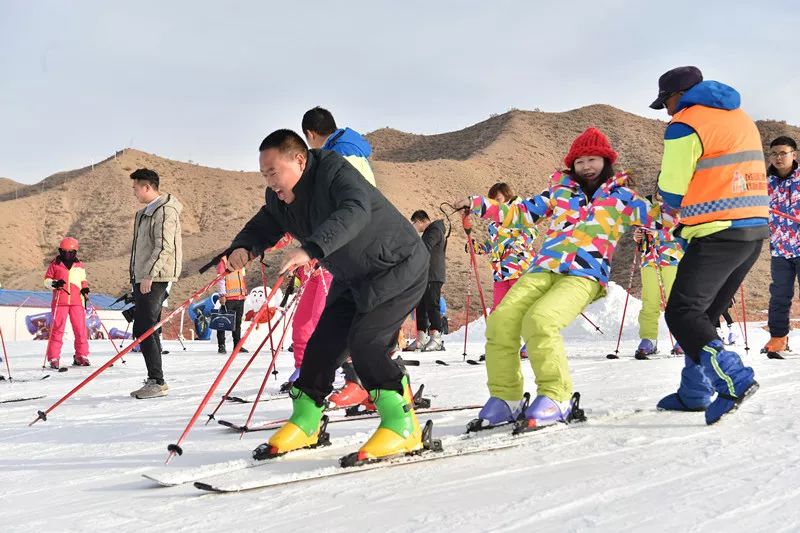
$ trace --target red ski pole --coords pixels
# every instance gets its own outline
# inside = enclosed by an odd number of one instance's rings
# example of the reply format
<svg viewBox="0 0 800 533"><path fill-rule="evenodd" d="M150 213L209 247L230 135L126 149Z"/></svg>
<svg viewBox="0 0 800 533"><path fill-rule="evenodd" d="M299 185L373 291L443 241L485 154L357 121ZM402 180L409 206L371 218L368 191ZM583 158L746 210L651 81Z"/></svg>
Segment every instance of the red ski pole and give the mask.
<svg viewBox="0 0 800 533"><path fill-rule="evenodd" d="M474 246L471 234L472 226L469 211L465 211L465 213L462 217L462 223L467 239L468 248L470 256L470 261L478 290L480 300L482 308L482 313L486 321L487 315L484 295L480 279Z"/></svg>
<svg viewBox="0 0 800 533"><path fill-rule="evenodd" d="M269 339L272 347L272 335L280 323L280 318L273 323L268 320L268 325L269 329L266 336L245 365L228 390L222 397L220 402L211 414L207 415L209 417L206 422L206 426L215 416L215 415L227 399L229 399L231 394L256 357ZM290 293L290 289L288 289L285 297L287 300ZM275 348L270 348L273 353ZM284 302L282 306L286 306ZM284 315L286 312L284 309Z"/></svg>
<svg viewBox="0 0 800 533"><path fill-rule="evenodd" d="M263 379L258 392L249 413L240 435L240 439L243 438L244 434L252 421L255 411L271 374L274 368L278 354L280 349L274 350L273 348L271 360ZM299 301L302 295L305 284L299 288L299 291L292 303L292 310L289 318L292 319L297 308L294 304ZM288 328L284 328L277 346L282 346Z"/></svg>
<svg viewBox="0 0 800 533"><path fill-rule="evenodd" d="M0 326L0 341L2 344L3 353L7 368L8 374L8 380L13 381L10 368L10 364L2 330Z"/></svg>
<svg viewBox="0 0 800 533"><path fill-rule="evenodd" d="M619 359L619 349L625 318L628 303L632 286L634 276L640 252L638 245L634 253L630 273L628 287L626 291L626 295L623 310L616 347L614 353L610 353L605 356L609 359Z"/></svg>
<svg viewBox="0 0 800 533"><path fill-rule="evenodd" d="M661 304L661 311L664 312L666 307L666 303L665 289L661 272L661 267L658 262L658 258L655 258L659 285ZM668 330L671 347L671 351L674 351L674 340L669 329Z"/></svg>
<svg viewBox="0 0 800 533"><path fill-rule="evenodd" d="M275 284L245 333L237 344L216 378L205 395L176 443L168 445L169 454L165 463L169 463L174 455L182 455L183 451L181 445L210 399L224 376L239 353L245 341L260 320L269 309L269 302L284 280L284 276L279 276ZM225 272L213 281L216 282L225 277Z"/></svg>
<svg viewBox="0 0 800 533"><path fill-rule="evenodd" d="M470 296L469 283L467 286L466 304L465 319L464 349L463 354L464 361L467 355L467 340L468 336L469 316Z"/></svg>
<svg viewBox="0 0 800 533"><path fill-rule="evenodd" d="M91 381L138 345L144 340L150 336L164 324L180 313L185 309L197 298L219 281L225 274L221 274L193 294L182 304L177 308L171 312L162 320L147 330L142 335L96 370L66 394L44 411L38 411L38 417L27 425L31 426L40 420L47 421L47 415Z"/></svg>
<svg viewBox="0 0 800 533"><path fill-rule="evenodd" d="M99 322L106 336L109 340L114 348L115 352L119 354L119 350L116 345L116 344L111 337L107 329L104 324L100 318L99 313L97 313L97 309L93 306L92 307L93 311L97 316ZM83 296L87 305L90 305L88 295ZM123 356L122 361L124 365L126 362Z"/></svg>
<svg viewBox="0 0 800 533"><path fill-rule="evenodd" d="M261 262L262 281L265 295L268 294L268 289L267 287L268 283L264 264L265 263ZM268 323L269 333L267 337L270 343L270 350L274 352L274 345L271 333L272 333L271 317L268 316L267 325ZM284 320L284 329L286 328L286 324ZM290 291L287 287L287 293ZM280 321L280 318L277 318L278 322Z"/></svg>
<svg viewBox="0 0 800 533"><path fill-rule="evenodd" d="M582 312L580 314L589 324L595 328L595 330L604 335L604 333L600 328L600 327L595 324L587 315Z"/></svg>
<svg viewBox="0 0 800 533"><path fill-rule="evenodd" d="M745 346L745 351L749 356L749 347L747 331L747 326L746 311L745 302L744 283L740 287L740 291L742 302L743 326Z"/></svg>
<svg viewBox="0 0 800 533"><path fill-rule="evenodd" d="M50 328L48 332L48 340L46 350L43 361L42 369L46 369L47 357L52 337L52 332L53 326L52 326L56 319L56 314L60 297L61 290L56 288L56 299L54 305L51 306L51 324Z"/></svg>

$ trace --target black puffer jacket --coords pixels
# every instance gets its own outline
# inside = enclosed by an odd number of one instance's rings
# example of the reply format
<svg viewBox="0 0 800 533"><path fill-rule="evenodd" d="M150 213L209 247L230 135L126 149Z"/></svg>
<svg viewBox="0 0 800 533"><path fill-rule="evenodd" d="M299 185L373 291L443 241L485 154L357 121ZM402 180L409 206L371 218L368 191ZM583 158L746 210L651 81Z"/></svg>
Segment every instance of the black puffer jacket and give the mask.
<svg viewBox="0 0 800 533"><path fill-rule="evenodd" d="M427 273L430 256L410 222L374 187L368 183L354 167L338 154L325 150L310 150L306 169L294 189L295 199L290 205L282 202L270 188L265 192L265 204L235 237L229 249L246 248L256 255L271 247L287 232L300 242L305 250L331 272L334 279L327 301L331 302L344 291L350 291L359 312L366 312L402 293L413 283Z"/></svg>
<svg viewBox="0 0 800 533"><path fill-rule="evenodd" d="M440 219L432 221L422 234L421 238L427 249L430 255L429 282L446 283L445 248L446 250L446 236L444 222Z"/></svg>

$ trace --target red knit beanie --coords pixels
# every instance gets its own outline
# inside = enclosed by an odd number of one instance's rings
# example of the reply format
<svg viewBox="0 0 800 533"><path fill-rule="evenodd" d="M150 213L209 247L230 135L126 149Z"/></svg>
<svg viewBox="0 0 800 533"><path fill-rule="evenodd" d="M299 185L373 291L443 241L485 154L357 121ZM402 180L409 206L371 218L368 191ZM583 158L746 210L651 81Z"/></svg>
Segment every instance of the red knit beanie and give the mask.
<svg viewBox="0 0 800 533"><path fill-rule="evenodd" d="M569 151L564 160L565 165L571 169L576 158L590 156L599 156L609 159L612 165L616 160L618 155L612 148L607 138L601 131L594 127L589 127L573 141Z"/></svg>

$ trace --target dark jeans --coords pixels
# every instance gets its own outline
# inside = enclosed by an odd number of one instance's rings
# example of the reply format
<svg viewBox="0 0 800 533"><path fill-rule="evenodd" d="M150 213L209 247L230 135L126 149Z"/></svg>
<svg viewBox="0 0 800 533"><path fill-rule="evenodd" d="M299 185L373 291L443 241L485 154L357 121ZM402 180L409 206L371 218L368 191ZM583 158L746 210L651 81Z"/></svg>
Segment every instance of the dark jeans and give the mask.
<svg viewBox="0 0 800 533"><path fill-rule="evenodd" d="M226 300L225 306L223 306L227 313L234 313L235 317L234 328L232 332L233 342L234 348L241 338L241 323L243 316L244 304L244 300ZM225 347L226 330L218 330L217 335L218 345Z"/></svg>
<svg viewBox="0 0 800 533"><path fill-rule="evenodd" d="M667 325L686 354L698 363L701 349L710 342L718 339L716 329L721 315L728 307L732 298L758 257L763 244L763 240L749 241L729 240L712 236L694 239L690 242L678 268L665 313Z"/></svg>
<svg viewBox="0 0 800 533"><path fill-rule="evenodd" d="M418 331L426 331L430 329L442 332L442 318L440 312L440 299L442 283L436 282L429 282L423 295L421 300L418 304L416 310L416 322Z"/></svg>
<svg viewBox="0 0 800 533"><path fill-rule="evenodd" d="M772 337L783 337L788 335L790 329L789 318L791 305L794 294L794 285L800 278L800 258L771 257L771 273L770 296L768 312L768 328Z"/></svg>
<svg viewBox="0 0 800 533"><path fill-rule="evenodd" d="M367 312L358 312L351 294L347 290L334 300L328 302L307 345L296 386L320 404L331 391L336 369L340 367L349 353L355 370L366 390L385 389L402 393L401 380L403 376L403 369L389 356L395 346L401 325L423 294L427 281L427 271L418 279L411 282L403 293Z"/></svg>
<svg viewBox="0 0 800 533"><path fill-rule="evenodd" d="M135 304L135 312L132 333L137 338L159 322L162 306L167 294L168 282L153 282L150 293L141 294L139 284L134 284L133 289ZM159 332L157 331L141 342L141 350L147 369L149 379L155 379L158 383L163 383L163 376L161 355L162 351Z"/></svg>

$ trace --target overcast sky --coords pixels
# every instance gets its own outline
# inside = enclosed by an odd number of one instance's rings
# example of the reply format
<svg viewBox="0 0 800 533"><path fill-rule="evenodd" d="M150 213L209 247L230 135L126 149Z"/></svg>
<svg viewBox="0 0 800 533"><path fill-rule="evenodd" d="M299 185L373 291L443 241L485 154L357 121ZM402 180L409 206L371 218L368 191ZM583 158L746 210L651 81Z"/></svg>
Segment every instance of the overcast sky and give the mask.
<svg viewBox="0 0 800 533"><path fill-rule="evenodd" d="M800 125L800 78L796 66L798 7L792 2L681 0L658 2L640 0L344 1L87 1L0 0L0 175L31 184L57 171L84 166L129 146L174 159L233 169L256 170L258 142L270 131L285 126L299 131L302 113L317 104L332 110L338 123L365 132L386 126L420 134L457 130L512 108L561 111L596 103L606 103L640 115L665 119L667 115L647 109L657 91L657 78L664 70L687 63L699 66L707 77L731 84L743 94L743 107L755 118L774 118Z"/></svg>

